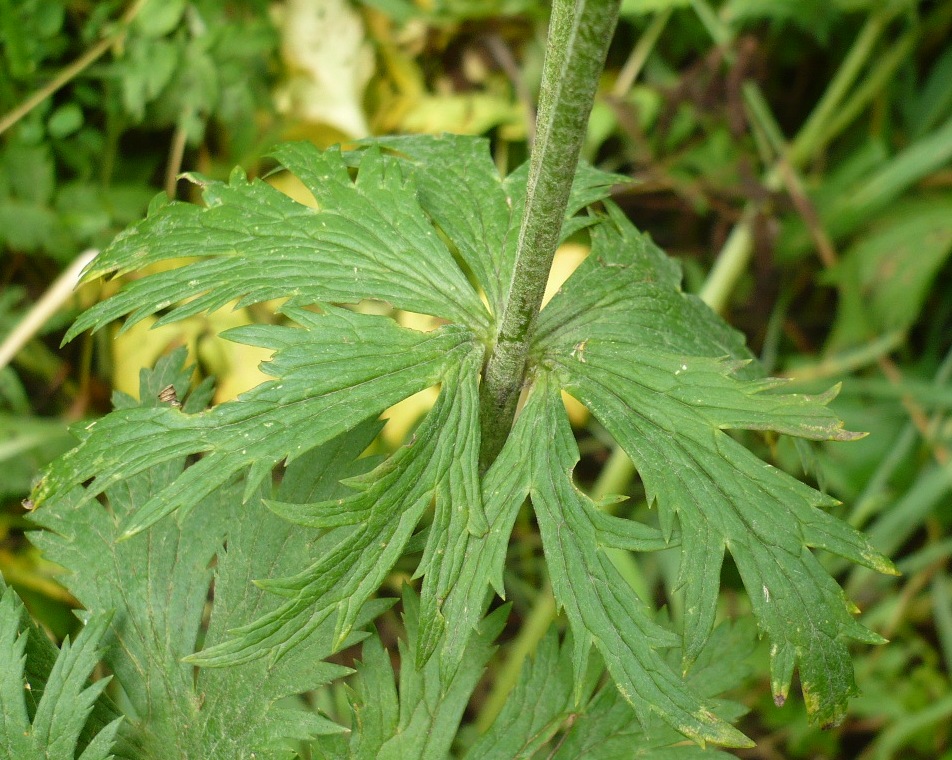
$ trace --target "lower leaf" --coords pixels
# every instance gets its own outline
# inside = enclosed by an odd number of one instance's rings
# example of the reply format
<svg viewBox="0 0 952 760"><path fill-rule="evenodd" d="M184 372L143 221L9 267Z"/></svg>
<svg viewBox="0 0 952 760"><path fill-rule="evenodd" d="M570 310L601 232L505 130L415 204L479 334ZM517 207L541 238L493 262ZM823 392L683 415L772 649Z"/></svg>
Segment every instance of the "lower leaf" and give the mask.
<svg viewBox="0 0 952 760"><path fill-rule="evenodd" d="M576 683L580 683L589 646L594 642L621 694L644 720L653 712L681 732L701 743L709 741L725 746L744 747L753 745L747 737L717 717L668 665L656 649L677 645L678 637L651 621L634 591L624 581L600 547L599 536L587 512L598 508L572 484L571 473L580 456L556 385L542 378L522 414L536 414L553 439L546 446L538 446L533 454L532 499L542 535L547 564L556 600L566 610L575 638Z"/></svg>

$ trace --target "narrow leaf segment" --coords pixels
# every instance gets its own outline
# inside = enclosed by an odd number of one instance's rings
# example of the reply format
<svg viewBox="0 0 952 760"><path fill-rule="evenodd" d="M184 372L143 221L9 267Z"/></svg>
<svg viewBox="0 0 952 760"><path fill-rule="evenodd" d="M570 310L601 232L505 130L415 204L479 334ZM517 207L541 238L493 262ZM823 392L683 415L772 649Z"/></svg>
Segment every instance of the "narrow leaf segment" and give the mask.
<svg viewBox="0 0 952 760"><path fill-rule="evenodd" d="M0 580L0 755L19 760L46 760L50 758L74 758L81 749L80 760L107 760L112 757L113 742L122 719L117 718L90 737L83 734L97 699L109 682L108 677L88 684L89 677L99 660L103 645L102 641L113 615L108 611L91 617L74 642L65 641L44 681L31 680L24 669L29 636L43 636L43 632L24 624L26 613L17 595Z"/></svg>
<svg viewBox="0 0 952 760"><path fill-rule="evenodd" d="M206 454L199 462L179 475L168 487L152 495L123 525L123 536L132 536L178 508L189 508L248 469L245 494L254 491L280 461L293 461L296 457L371 418L402 399L439 381L446 367L456 366L474 348L471 332L451 325L429 334L401 328L394 321L327 306L322 313L287 309L299 327L251 326L230 331L229 338L276 350L275 358L262 368L279 379L259 386L236 400L193 415L167 405L117 411L79 431L84 441L56 464L39 486L33 498L37 505L70 485L93 479L83 498L93 498L109 486L157 464L193 454Z"/></svg>
<svg viewBox="0 0 952 760"><path fill-rule="evenodd" d="M66 336L68 340L87 328L98 328L128 314L126 328L150 314L173 307L157 324L163 324L222 307L238 299L240 306L272 299L289 299L295 304L356 303L364 299L379 299L406 310L430 314L481 330L488 324L488 313L419 205L414 181L405 179L399 159L383 155L377 147L362 152L357 180L352 181L340 151L319 152L312 144L288 144L277 149L274 156L303 182L316 199L317 209L300 204L261 180L249 181L237 170L228 184L193 177L203 188L204 208L187 203L153 204L148 218L123 234L91 264L86 276L119 275L165 261L198 256L197 260L133 281L117 295L83 313Z"/></svg>
<svg viewBox="0 0 952 760"><path fill-rule="evenodd" d="M570 476L579 455L566 413L556 387L543 380L523 413L537 415L543 428L551 432L551 446L537 448L533 458L532 499L539 524L556 601L565 608L576 640L574 655L576 682L582 684L591 644L595 644L619 690L644 720L652 711L685 734L701 742L709 741L726 746L753 746L744 735L717 717L666 664L656 649L674 646L679 642L671 632L654 623L632 589L624 581L602 549L606 543L593 516L599 508L576 488ZM653 537L648 528L641 528L634 537L642 543L642 551L665 547L660 532ZM628 531L635 534L637 523L628 523Z"/></svg>
<svg viewBox="0 0 952 760"><path fill-rule="evenodd" d="M474 425L476 410L475 379L480 357L474 353L448 376L437 404L408 444L366 476L346 481L355 492L345 498L294 506L270 501L272 509L305 524L328 528L311 551L317 560L292 577L259 581L259 585L289 599L263 618L234 630L232 638L188 659L202 665L223 665L255 659L272 650L280 654L288 651L327 619L333 620L335 647L348 635L363 604L376 593L406 545L427 507L437 498L438 514L447 510L459 513L459 530L470 523L469 514L481 509L478 490L473 490L478 440ZM425 656L432 652L441 630L440 595L455 583L459 567L449 562L435 567L424 588ZM457 444L471 451L470 455L457 456ZM440 536L431 534L431 543L443 540Z"/></svg>

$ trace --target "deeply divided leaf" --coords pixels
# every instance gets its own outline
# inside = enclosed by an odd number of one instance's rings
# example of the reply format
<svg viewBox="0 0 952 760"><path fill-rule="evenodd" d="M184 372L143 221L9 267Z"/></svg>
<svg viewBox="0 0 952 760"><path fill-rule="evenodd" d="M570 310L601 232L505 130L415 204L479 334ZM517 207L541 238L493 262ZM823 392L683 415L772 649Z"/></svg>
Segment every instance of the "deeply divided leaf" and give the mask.
<svg viewBox="0 0 952 760"><path fill-rule="evenodd" d="M727 758L727 754L704 749L689 743L657 713L641 721L611 682L598 687L603 669L601 661L593 657L580 689L576 684L571 655L573 644L569 635L560 646L554 629L550 629L532 657L524 663L517 683L502 710L490 728L467 752L465 760L540 760L544 758L600 760L626 760L633 757L648 757L666 760L687 760L709 758ZM753 626L741 624L722 624L717 628L686 679L690 688L705 699L722 720L735 720L747 710L741 705L718 697L728 690L739 686L751 672L750 661L755 641ZM675 666L681 660L678 648L672 648L664 659Z"/></svg>
<svg viewBox="0 0 952 760"><path fill-rule="evenodd" d="M422 644L418 623L421 612L416 594L408 586L403 593L403 616L407 637L399 642L401 664L398 689L394 683L394 675L389 655L376 637L370 639L363 645L363 661L357 666L358 676L353 704L353 729L348 743L333 738L316 743L321 757L336 760L402 760L407 757L425 760L441 760L449 756L464 710L489 658L494 651L493 642L503 628L509 608L501 607L485 619L480 633L467 640L465 657L461 666L449 675L441 668L437 658L432 658L424 665L417 665L421 660L415 650Z"/></svg>
<svg viewBox="0 0 952 760"><path fill-rule="evenodd" d="M809 550L822 548L883 572L893 572L891 564L860 533L821 510L835 502L762 461L724 431L730 429L770 430L817 440L851 440L826 404L832 394L821 397L777 393L778 381L744 380L737 376L743 364L725 358L733 339L696 300L679 292L663 268L653 265L659 254L617 213L611 222L595 229L593 252L544 312L537 351L563 388L587 405L634 461L651 502L657 503L665 537L680 529L682 556L680 583L685 593L685 667L689 666L712 630L724 550L730 550L749 592L758 621L771 638L775 697L785 700L794 663L799 662L801 680L810 712L826 724L841 720L847 697L854 689L847 641L880 642L881 638L856 623L842 592Z"/></svg>
<svg viewBox="0 0 952 760"><path fill-rule="evenodd" d="M354 492L334 500L294 505L271 501L270 507L302 524L327 528L312 549L313 561L293 576L259 581L259 585L288 599L261 620L234 630L235 638L210 648L191 660L204 665L223 664L258 657L272 648L281 654L329 619L335 630L334 645L338 646L349 633L363 604L376 592L403 551L423 513L439 490L474 476L474 471L467 472L467 457L457 455L457 444L466 445L467 433L472 434L475 405L475 355L449 375L438 402L409 443L367 475L347 482ZM437 590L453 584L455 572L449 565L435 590L425 586L425 623L438 629L426 632L425 648L432 652L431 636L438 636L441 624ZM459 512L462 527L470 523L469 515L480 511L478 491L468 492L459 484L451 508ZM445 491L438 496L438 501L447 499ZM477 501L466 503L467 495Z"/></svg>
<svg viewBox="0 0 952 760"><path fill-rule="evenodd" d="M299 326L251 326L230 331L231 339L273 349L276 357L262 368L279 379L261 385L236 400L193 415L169 405L120 410L82 429L83 442L54 465L35 492L36 504L76 483L93 480L84 497L89 500L110 486L156 465L200 453L205 457L156 490L124 523L122 535L131 536L177 508L190 508L246 470L245 497L257 487L280 461L288 461L379 414L394 403L441 380L442 374L473 350L470 331L450 325L428 334L401 328L391 320L326 306L322 313L293 309L289 314Z"/></svg>
<svg viewBox="0 0 952 760"><path fill-rule="evenodd" d="M53 758L75 758L79 752L80 760L105 760L112 757L113 741L122 718L117 718L93 732L87 730L94 704L108 683L108 678L89 683L89 677L99 660L103 638L112 616L108 611L91 617L73 642L65 641L43 681L30 677L26 660L29 638L45 635L27 622L22 603L14 592L0 581L0 755L19 760L47 760Z"/></svg>
<svg viewBox="0 0 952 760"><path fill-rule="evenodd" d="M594 642L620 692L645 719L651 711L694 739L730 746L749 746L747 738L720 719L683 683L682 678L668 667L657 650L677 644L675 636L652 621L634 591L624 581L602 549L606 542L594 517L598 507L575 487L570 475L579 456L562 401L555 388L543 382L523 413L537 417L539 428L548 431L553 444L536 449L533 460L532 499L539 524L556 602L565 608L576 639L574 658L577 683L584 674L590 647ZM631 522L629 529L644 551L666 546L660 533L655 537L650 529Z"/></svg>
<svg viewBox="0 0 952 760"><path fill-rule="evenodd" d="M293 757L293 741L320 736L317 750L357 757L445 757L506 612L487 614L491 590L501 596L509 537L524 499L531 497L552 588L571 625L571 656L547 640L512 704L524 703L530 685L556 684L559 695L523 711L504 709L505 724L478 743L490 755L596 756L591 739L598 731L643 732L669 740L673 731L731 747L749 743L727 720L734 717L695 676L712 641L723 554L729 550L749 592L760 627L770 637L775 697L784 700L796 666L810 710L823 723L840 720L853 685L849 640L880 641L854 620L844 595L811 552L821 548L887 573L893 568L863 536L823 511L833 501L758 459L727 430L773 431L815 440L851 440L822 397L784 393L778 381L760 379L740 336L680 288L680 269L605 200L616 177L583 165L577 174L560 236L589 234L593 251L536 321L525 405L496 462L480 474L479 377L512 283L527 177L525 168L501 178L483 140L447 136L390 138L322 152L304 143L281 146L273 154L315 197L312 208L236 171L228 183L200 179L205 206L162 202L93 262L89 277L153 268L77 320L70 335L125 317L127 326L156 313L159 325L205 311L278 299L282 323L234 328L224 337L274 352L261 369L273 378L230 402L205 410L208 384L192 390L181 351L144 376L140 400L119 396L116 411L75 431L82 441L49 469L33 494L40 547L71 572L66 585L93 615L83 642L100 632L142 757ZM396 567L410 575L412 553L421 590L404 594L406 638L397 690L387 654L375 637L364 645L351 739L336 722L278 702L349 672L323 660L362 637L360 627L390 604L374 598ZM559 391L580 399L634 461L661 528L608 515L576 486L572 476L579 454ZM660 622L615 569L606 548L643 552L680 546L685 615L681 637ZM361 458L390 406L435 385L439 398L402 447L386 456ZM424 333L350 306L369 300L437 317L437 328ZM583 707L593 730L569 732L561 749L545 745ZM22 648L8 623L6 678L17 675ZM601 661L615 685L592 696ZM19 705L4 702L5 720L23 721ZM202 621L212 588L211 617Z"/></svg>
<svg viewBox="0 0 952 760"><path fill-rule="evenodd" d="M217 309L237 299L242 305L286 297L298 305L326 302L355 303L363 299L377 299L411 311L431 314L478 328L486 324L488 314L418 204L412 181L405 178L399 160L372 148L364 154L356 180L352 180L339 151L320 152L308 144L288 144L276 150L275 157L305 183L317 202L317 209L300 204L261 180L250 181L236 171L228 184L200 179L206 208L179 202L155 208L147 219L125 233L93 262L88 275L120 274L166 260L197 256L199 260L131 282L122 292L85 313L74 326L71 334L129 315L129 325L149 314L175 306L159 323Z"/></svg>
<svg viewBox="0 0 952 760"><path fill-rule="evenodd" d="M32 538L50 558L70 571L64 584L95 616L114 609L103 656L130 707L125 727L140 743L139 758L194 757L290 757L287 737L310 736L339 728L306 710L289 711L277 701L321 685L348 672L346 668L321 662L331 653L331 625L302 640L299 648L275 665L261 660L223 670L201 670L196 678L194 667L181 661L197 649L202 639L210 646L229 636L229 630L272 610L278 600L249 583L254 578L290 571L305 562L314 533L289 524L266 511L259 499L241 504L241 483L217 490L180 521L166 520L123 542L121 526L130 513L175 479L184 468L182 459L153 467L106 490L103 503L85 498L80 487L56 497L33 515L45 529ZM288 483L321 498L339 493L339 478L361 473L352 463L376 430L361 429L309 455L307 473L290 472ZM207 632L203 632L202 620L214 575L214 603ZM179 362L179 381L184 352L176 352L156 372L169 378L169 365ZM380 611L380 606L366 610L364 616Z"/></svg>

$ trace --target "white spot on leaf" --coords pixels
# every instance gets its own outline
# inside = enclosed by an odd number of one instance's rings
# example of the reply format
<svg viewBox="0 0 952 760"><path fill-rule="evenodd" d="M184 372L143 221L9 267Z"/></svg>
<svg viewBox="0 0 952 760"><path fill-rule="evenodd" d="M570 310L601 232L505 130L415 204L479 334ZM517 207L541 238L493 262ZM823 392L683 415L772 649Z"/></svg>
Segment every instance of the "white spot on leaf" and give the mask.
<svg viewBox="0 0 952 760"><path fill-rule="evenodd" d="M576 359L581 363L586 363L584 356L585 348L587 344L587 339L576 344L571 353L571 356Z"/></svg>

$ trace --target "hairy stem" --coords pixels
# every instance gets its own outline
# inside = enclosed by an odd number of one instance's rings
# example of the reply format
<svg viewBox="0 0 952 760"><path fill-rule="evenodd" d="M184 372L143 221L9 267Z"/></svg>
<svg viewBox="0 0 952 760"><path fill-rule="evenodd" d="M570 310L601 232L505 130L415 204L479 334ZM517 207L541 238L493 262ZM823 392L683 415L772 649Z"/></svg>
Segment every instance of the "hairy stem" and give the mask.
<svg viewBox="0 0 952 760"><path fill-rule="evenodd" d="M540 306L563 220L598 81L617 18L620 0L556 0L552 12L536 122L536 138L530 160L526 204L518 239L516 261L493 348L485 366L480 392L482 438L481 466L485 470L497 456L510 431L524 379L533 326Z"/></svg>

